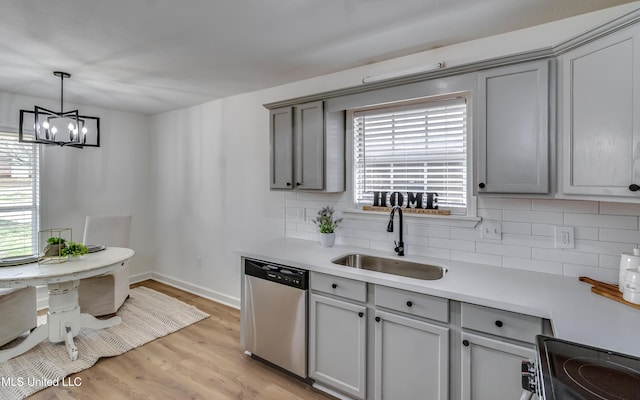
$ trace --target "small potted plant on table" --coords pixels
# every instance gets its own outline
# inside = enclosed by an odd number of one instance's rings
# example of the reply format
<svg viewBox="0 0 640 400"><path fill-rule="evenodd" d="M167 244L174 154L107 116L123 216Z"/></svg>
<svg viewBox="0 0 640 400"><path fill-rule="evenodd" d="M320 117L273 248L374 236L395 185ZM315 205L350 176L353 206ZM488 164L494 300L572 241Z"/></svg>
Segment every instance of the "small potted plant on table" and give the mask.
<svg viewBox="0 0 640 400"><path fill-rule="evenodd" d="M335 231L339 225L342 221L342 218L334 219L333 215L335 210L331 207L327 206L318 211L318 216L311 221L317 225L320 232L320 242L323 247L332 247L335 242Z"/></svg>

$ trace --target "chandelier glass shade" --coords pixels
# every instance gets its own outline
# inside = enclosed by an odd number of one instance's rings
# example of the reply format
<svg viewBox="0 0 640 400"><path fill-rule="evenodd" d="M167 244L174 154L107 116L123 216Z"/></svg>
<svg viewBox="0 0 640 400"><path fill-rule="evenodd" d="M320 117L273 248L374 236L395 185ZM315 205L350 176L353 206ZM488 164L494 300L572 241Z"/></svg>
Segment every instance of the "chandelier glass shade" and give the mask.
<svg viewBox="0 0 640 400"><path fill-rule="evenodd" d="M36 143L51 145L68 146L78 148L100 146L100 118L79 115L78 110L70 111L63 111L63 101L64 97L63 86L64 79L71 77L68 73L55 71L54 75L61 78L60 113L37 106L32 110L20 110L19 131L19 142Z"/></svg>

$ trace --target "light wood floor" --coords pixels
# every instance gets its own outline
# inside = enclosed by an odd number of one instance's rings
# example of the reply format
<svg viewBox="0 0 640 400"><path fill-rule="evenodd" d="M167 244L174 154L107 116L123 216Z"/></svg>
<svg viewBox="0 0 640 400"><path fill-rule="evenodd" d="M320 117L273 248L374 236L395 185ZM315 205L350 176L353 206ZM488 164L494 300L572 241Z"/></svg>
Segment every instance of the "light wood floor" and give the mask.
<svg viewBox="0 0 640 400"><path fill-rule="evenodd" d="M237 399L270 399L277 400L310 399L334 399L316 391L304 383L244 355L239 343L240 317L238 310L217 303L154 281L149 280L131 286L145 286L164 293L194 306L212 316L167 336L155 340L117 357L101 359L92 367L71 376L70 383L77 377L81 379L81 386L51 387L37 393L28 399Z"/></svg>

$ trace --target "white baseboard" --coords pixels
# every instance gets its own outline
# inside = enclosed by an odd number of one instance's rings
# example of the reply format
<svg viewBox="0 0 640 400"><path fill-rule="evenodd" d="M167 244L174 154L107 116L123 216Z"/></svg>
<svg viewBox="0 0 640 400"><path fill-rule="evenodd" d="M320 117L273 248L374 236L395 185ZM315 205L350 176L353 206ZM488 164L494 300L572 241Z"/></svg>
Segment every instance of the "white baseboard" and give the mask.
<svg viewBox="0 0 640 400"><path fill-rule="evenodd" d="M231 307L236 309L240 309L240 299L196 285L162 274L150 271L139 273L129 277L130 283L135 283L150 279L166 284L185 291ZM47 286L38 286L36 292L37 306L38 310L48 308L48 295Z"/></svg>
<svg viewBox="0 0 640 400"><path fill-rule="evenodd" d="M150 279L172 286L185 291L231 307L236 309L240 309L240 299L196 285L162 274L152 271Z"/></svg>

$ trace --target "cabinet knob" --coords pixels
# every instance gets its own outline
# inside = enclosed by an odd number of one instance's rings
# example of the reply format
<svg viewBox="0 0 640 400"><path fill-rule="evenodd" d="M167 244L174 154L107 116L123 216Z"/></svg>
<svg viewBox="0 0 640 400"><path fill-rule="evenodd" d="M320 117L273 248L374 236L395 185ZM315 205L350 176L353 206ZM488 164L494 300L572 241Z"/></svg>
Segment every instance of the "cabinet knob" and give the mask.
<svg viewBox="0 0 640 400"><path fill-rule="evenodd" d="M634 192L640 190L640 186L636 184L632 184L630 185L629 186L629 190Z"/></svg>
<svg viewBox="0 0 640 400"><path fill-rule="evenodd" d="M336 289L338 285L335 283L334 283L330 286L334 289Z"/></svg>
<svg viewBox="0 0 640 400"><path fill-rule="evenodd" d="M382 319L378 316L376 316L375 319L376 322L380 322L381 320Z"/></svg>
<svg viewBox="0 0 640 400"><path fill-rule="evenodd" d="M485 188L485 183L479 183L478 187L479 185L479 189L480 187L481 189Z"/></svg>
<svg viewBox="0 0 640 400"><path fill-rule="evenodd" d="M462 344L466 347L470 346L468 345L470 344L468 340L463 340Z"/></svg>
<svg viewBox="0 0 640 400"><path fill-rule="evenodd" d="M412 307L413 303L411 301L407 301L406 303L407 307Z"/></svg>
<svg viewBox="0 0 640 400"><path fill-rule="evenodd" d="M495 324L497 327L501 327L503 326L503 322L499 320L497 320L496 319Z"/></svg>
<svg viewBox="0 0 640 400"><path fill-rule="evenodd" d="M301 186L301 183L300 182L296 182L296 186Z"/></svg>
<svg viewBox="0 0 640 400"><path fill-rule="evenodd" d="M359 312L358 315L361 319L364 315L364 313L363 312Z"/></svg>
<svg viewBox="0 0 640 400"><path fill-rule="evenodd" d="M290 182L286 182L286 186L289 187L291 186L291 183Z"/></svg>

